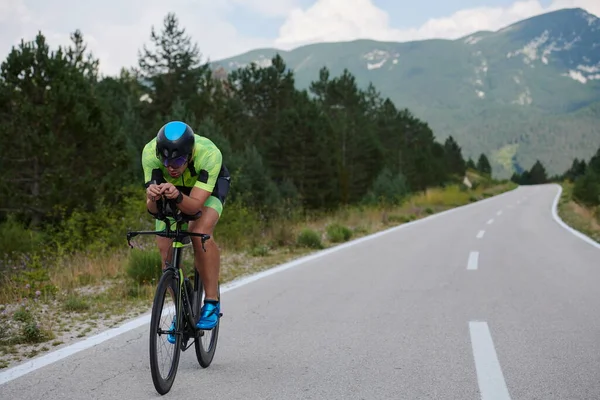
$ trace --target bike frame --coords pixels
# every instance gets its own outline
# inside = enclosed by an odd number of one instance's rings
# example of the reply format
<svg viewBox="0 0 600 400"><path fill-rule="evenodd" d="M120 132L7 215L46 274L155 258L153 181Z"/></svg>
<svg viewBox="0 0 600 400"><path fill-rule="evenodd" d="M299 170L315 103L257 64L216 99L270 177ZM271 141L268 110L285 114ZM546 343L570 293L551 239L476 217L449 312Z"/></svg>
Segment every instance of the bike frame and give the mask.
<svg viewBox="0 0 600 400"><path fill-rule="evenodd" d="M178 290L176 297L176 306L183 314L195 334L193 339L197 339L199 330L195 327L195 322L191 320L193 315L191 301L184 286L185 279L183 269L180 268L181 262L181 253L184 246L183 241L186 237L200 237L202 241L202 249L206 252L204 244L211 236L207 234L190 232L181 229L182 225L200 217L186 215L178 210L173 200L162 199L157 200L158 212L155 218L165 222L166 228L162 231L127 231L127 238L128 244L132 249L131 239L139 235L154 235L174 239L172 243L173 253L170 262L166 259L163 274L169 270L173 272L176 277ZM174 334L179 335L183 335L184 333L180 326L176 326ZM174 231L171 227L169 217L173 218L177 222ZM187 347L185 347L184 351L192 345L194 341ZM167 205L172 211L167 211ZM169 330L161 333L171 333Z"/></svg>

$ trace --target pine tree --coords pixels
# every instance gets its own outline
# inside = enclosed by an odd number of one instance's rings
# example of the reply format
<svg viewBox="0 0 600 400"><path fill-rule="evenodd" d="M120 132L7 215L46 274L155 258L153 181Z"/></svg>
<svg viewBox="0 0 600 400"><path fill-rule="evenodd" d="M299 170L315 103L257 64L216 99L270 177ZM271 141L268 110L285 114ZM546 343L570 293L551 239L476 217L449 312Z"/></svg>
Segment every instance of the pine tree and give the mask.
<svg viewBox="0 0 600 400"><path fill-rule="evenodd" d="M491 175L492 171L492 169L489 161L486 155L482 153L481 154L477 163L477 170L482 173L486 174Z"/></svg>

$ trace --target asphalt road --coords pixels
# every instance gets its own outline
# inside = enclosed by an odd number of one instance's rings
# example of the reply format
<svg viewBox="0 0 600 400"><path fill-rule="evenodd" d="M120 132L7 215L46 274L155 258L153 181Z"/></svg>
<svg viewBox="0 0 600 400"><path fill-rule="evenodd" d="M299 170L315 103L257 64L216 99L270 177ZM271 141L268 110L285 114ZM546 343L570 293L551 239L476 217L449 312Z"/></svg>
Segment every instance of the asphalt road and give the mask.
<svg viewBox="0 0 600 400"><path fill-rule="evenodd" d="M223 317L217 354L208 370L199 367L193 351L183 352L175 385L166 397L204 399L560 399L600 399L600 248L583 241L554 220L551 210L559 188L554 185L521 188L501 196L393 230L369 240L362 240L292 267L225 291L223 298ZM147 324L141 326L15 378L15 370L0 373L0 399L149 399L161 397L154 391L149 370Z"/></svg>

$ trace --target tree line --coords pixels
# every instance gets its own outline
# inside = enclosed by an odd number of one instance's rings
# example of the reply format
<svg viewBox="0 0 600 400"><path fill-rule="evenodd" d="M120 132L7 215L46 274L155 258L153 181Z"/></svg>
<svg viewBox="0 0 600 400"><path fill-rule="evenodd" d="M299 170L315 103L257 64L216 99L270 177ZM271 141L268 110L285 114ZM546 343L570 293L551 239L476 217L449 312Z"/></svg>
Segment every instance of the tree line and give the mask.
<svg viewBox="0 0 600 400"><path fill-rule="evenodd" d="M460 145L451 137L439 144L427 123L382 97L374 86L360 91L353 75L348 70L333 78L325 66L307 90L296 90L294 74L279 56L273 57L270 67L260 68L252 64L219 77L201 58L200 52L174 14L167 14L160 33L151 28L150 43L139 50L137 67L122 70L117 77L99 77L99 61L88 51L81 31L71 34L71 45L51 52L45 37L40 31L32 42L23 41L11 51L0 67L0 189L0 219L12 214L28 227L47 227L69 216L73 211L92 212L103 206L118 208L127 192L121 189L133 185L141 188L143 177L140 162L141 150L165 122L176 119L186 121L200 134L213 140L223 152L224 161L232 173L232 186L228 201L238 201L268 217L287 207L322 210L330 210L342 205L384 200L395 201L412 192L462 179L468 166L491 175L490 163L483 153L476 162L463 159Z"/></svg>
<svg viewBox="0 0 600 400"><path fill-rule="evenodd" d="M538 159L531 168L520 173L514 173L511 178L512 181L521 185L528 185L541 184L551 182L556 182L569 181L574 183L573 188L573 198L580 203L590 207L600 206L600 147L589 161L581 160L577 158L574 159L570 168L560 175L549 176L546 169Z"/></svg>

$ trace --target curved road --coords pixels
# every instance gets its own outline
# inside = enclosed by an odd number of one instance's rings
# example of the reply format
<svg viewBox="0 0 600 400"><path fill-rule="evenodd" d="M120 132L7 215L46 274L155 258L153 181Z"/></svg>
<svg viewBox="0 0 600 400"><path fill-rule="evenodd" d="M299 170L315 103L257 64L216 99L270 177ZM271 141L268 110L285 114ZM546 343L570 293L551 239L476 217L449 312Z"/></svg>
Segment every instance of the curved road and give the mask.
<svg viewBox="0 0 600 400"><path fill-rule="evenodd" d="M527 399L600 399L600 246L587 243L564 227L553 216L553 205L559 192L556 184L519 188L512 192L349 243L229 286L223 296L224 315L216 357L209 369L200 369L192 349L182 354L177 380L167 397L214 399ZM160 397L153 388L149 370L146 317L110 334L122 333L106 340L100 336L0 373L0 399L148 399ZM64 357L78 348L83 350Z"/></svg>

